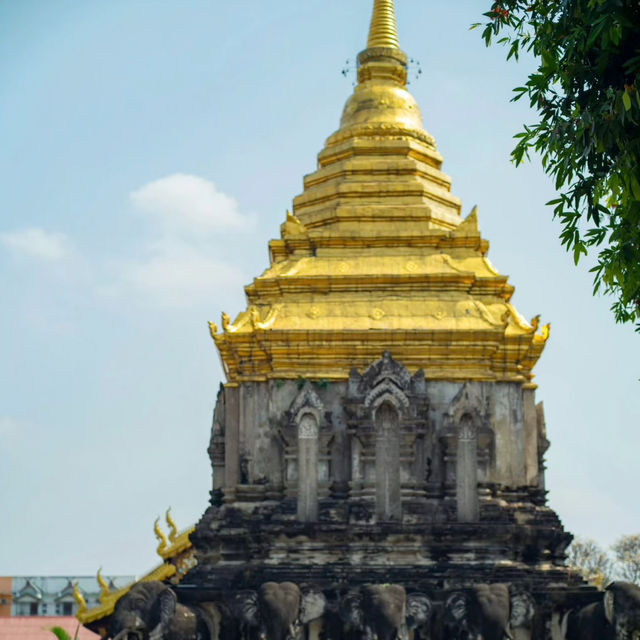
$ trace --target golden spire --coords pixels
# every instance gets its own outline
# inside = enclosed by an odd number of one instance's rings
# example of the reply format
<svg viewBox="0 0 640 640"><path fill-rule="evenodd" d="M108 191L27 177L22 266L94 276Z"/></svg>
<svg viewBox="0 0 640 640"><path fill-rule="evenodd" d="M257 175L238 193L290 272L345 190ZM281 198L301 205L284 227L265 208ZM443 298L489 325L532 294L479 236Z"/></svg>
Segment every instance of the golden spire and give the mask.
<svg viewBox="0 0 640 640"><path fill-rule="evenodd" d="M393 0L375 0L369 34L367 48L379 47L399 48L396 20Z"/></svg>

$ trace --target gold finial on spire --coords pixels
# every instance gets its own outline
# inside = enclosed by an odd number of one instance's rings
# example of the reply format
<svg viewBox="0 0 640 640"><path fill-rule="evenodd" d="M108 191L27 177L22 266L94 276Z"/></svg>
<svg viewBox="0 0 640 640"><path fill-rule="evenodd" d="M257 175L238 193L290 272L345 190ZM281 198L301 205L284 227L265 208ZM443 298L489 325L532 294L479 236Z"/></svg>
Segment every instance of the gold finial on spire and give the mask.
<svg viewBox="0 0 640 640"><path fill-rule="evenodd" d="M174 542L178 534L178 530L176 524L171 515L171 506L166 512L165 516L167 524L170 528L169 535L169 540L172 544Z"/></svg>
<svg viewBox="0 0 640 640"><path fill-rule="evenodd" d="M399 44L394 6L393 0L375 0L371 22L367 48L380 47L399 48Z"/></svg>

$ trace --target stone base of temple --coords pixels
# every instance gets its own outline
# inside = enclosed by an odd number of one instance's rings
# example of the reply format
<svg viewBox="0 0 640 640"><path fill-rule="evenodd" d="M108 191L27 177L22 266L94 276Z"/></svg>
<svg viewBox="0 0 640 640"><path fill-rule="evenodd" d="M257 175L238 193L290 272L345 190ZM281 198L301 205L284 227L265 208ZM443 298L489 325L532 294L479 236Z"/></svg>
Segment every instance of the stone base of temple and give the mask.
<svg viewBox="0 0 640 640"><path fill-rule="evenodd" d="M297 522L295 499L211 505L191 536L199 563L175 587L179 600L194 607L213 602L220 612L220 639L258 637L270 607L282 605L287 599L297 601L293 627L280 639L380 638L388 626L387 638L421 638L425 640L509 638L532 640L564 637L563 618L571 610L576 611L602 600L602 593L564 566L564 552L570 540L555 513L544 505L536 505L525 489L518 501L513 491L507 500L498 487L488 487L480 504L480 517L477 522L457 522L455 502L434 498L434 506L426 499L402 505L402 521L377 521L373 501L353 499L321 499L316 523ZM274 606L263 593L275 589ZM308 609L322 613L311 620L305 612ZM501 632L497 635L490 634L492 624Z"/></svg>

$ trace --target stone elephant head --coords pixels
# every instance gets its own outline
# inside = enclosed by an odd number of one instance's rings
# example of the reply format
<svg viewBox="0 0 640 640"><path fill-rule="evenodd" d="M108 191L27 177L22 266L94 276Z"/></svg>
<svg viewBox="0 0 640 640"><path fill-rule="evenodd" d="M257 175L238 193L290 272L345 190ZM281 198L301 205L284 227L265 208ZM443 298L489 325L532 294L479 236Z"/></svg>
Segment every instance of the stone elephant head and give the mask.
<svg viewBox="0 0 640 640"><path fill-rule="evenodd" d="M530 593L513 585L509 587L510 600L509 628L511 637L515 640L530 640L532 636L534 624L534 619L536 615L536 601Z"/></svg>
<svg viewBox="0 0 640 640"><path fill-rule="evenodd" d="M245 640L290 640L297 637L300 625L306 624L321 617L325 611L326 600L321 591L307 586L302 591L296 584L289 582L266 582L261 585L257 591L248 591L237 594L232 608L239 625L240 636Z"/></svg>
<svg viewBox="0 0 640 640"><path fill-rule="evenodd" d="M401 585L386 584L384 585L368 585L349 591L340 604L340 614L343 619L345 634L350 637L360 638L364 640L395 640L401 635L405 625L406 611L406 592Z"/></svg>
<svg viewBox="0 0 640 640"><path fill-rule="evenodd" d="M611 583L605 590L601 601L589 605L569 615L566 636L568 640L640 640L640 586L631 583L619 581Z"/></svg>
<svg viewBox="0 0 640 640"><path fill-rule="evenodd" d="M510 614L510 602L509 589L506 584L479 584L468 590L454 592L446 600L444 610L445 637L452 640L503 640L511 637L509 632Z"/></svg>
<svg viewBox="0 0 640 640"><path fill-rule="evenodd" d="M151 581L136 584L117 602L110 620L109 636L115 640L211 640L211 631L204 620L192 609L178 603L176 595L173 590L162 582Z"/></svg>
<svg viewBox="0 0 640 640"><path fill-rule="evenodd" d="M412 631L416 640L431 640L431 625L434 608L431 598L423 593L415 592L407 595L406 606L406 616L405 623L408 631Z"/></svg>

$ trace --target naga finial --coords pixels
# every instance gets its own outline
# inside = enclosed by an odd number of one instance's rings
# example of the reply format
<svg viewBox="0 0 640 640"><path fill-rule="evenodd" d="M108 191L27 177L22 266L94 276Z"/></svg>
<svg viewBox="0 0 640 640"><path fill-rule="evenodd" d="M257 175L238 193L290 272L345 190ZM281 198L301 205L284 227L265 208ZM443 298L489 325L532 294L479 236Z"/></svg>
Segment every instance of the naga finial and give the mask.
<svg viewBox="0 0 640 640"><path fill-rule="evenodd" d="M158 546L156 550L158 554L162 557L162 554L166 549L168 545L168 541L166 535L161 529L159 523L160 519L159 517L155 519L154 528L154 532L159 542Z"/></svg>
<svg viewBox="0 0 640 640"><path fill-rule="evenodd" d="M96 578L101 590L99 597L100 601L103 601L104 598L109 595L109 586L102 575L102 567L98 569Z"/></svg>
<svg viewBox="0 0 640 640"><path fill-rule="evenodd" d="M534 342L538 344L544 344L548 340L550 333L550 322L542 327L539 334L534 334Z"/></svg>
<svg viewBox="0 0 640 640"><path fill-rule="evenodd" d="M540 322L541 316L538 314L531 319L530 323L533 329L532 328L534 334L538 329Z"/></svg>
<svg viewBox="0 0 640 640"><path fill-rule="evenodd" d="M541 335L542 339L546 341L549 337L550 333L550 323L548 323L542 327L541 331Z"/></svg>
<svg viewBox="0 0 640 640"><path fill-rule="evenodd" d="M178 534L178 530L176 524L171 515L171 507L169 507L166 512L165 517L168 526L170 530L169 533L169 540L172 544L174 542Z"/></svg>
<svg viewBox="0 0 640 640"><path fill-rule="evenodd" d="M217 325L209 320L208 324L211 337L214 339L218 331Z"/></svg>
<svg viewBox="0 0 640 640"><path fill-rule="evenodd" d="M224 312L222 312L221 317L221 324L224 331L227 332L231 322L230 316Z"/></svg>
<svg viewBox="0 0 640 640"><path fill-rule="evenodd" d="M80 591L77 582L73 584L73 595L75 600L78 605L78 609L76 615L82 614L86 611L87 605L84 597Z"/></svg>

